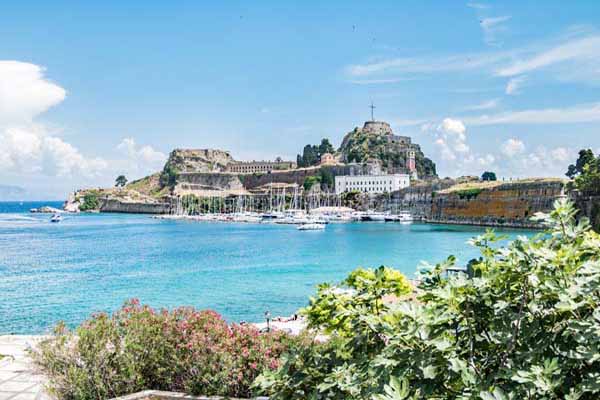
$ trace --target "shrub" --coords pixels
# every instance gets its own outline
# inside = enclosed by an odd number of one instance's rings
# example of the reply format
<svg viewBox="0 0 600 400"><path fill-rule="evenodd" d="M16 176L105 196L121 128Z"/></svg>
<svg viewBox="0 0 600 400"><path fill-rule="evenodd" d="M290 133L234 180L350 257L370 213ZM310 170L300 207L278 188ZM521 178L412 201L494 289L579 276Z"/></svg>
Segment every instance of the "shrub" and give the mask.
<svg viewBox="0 0 600 400"><path fill-rule="evenodd" d="M461 190L456 192L457 196L461 199L465 199L470 200L476 198L483 190L484 189L476 188L471 188L469 189Z"/></svg>
<svg viewBox="0 0 600 400"><path fill-rule="evenodd" d="M147 306L142 306L135 300L131 300L111 316L104 313L96 314L73 331L67 330L63 324L58 326L53 337L43 342L33 355L34 361L49 378L50 389L59 399L104 399L148 389L180 391L194 394L248 397L253 394L250 385L261 371L277 369L281 355L292 341L299 340L280 332L261 334L253 327L227 324L217 313L210 311L197 311L192 308L178 308L171 311L165 310L158 312Z"/></svg>
<svg viewBox="0 0 600 400"><path fill-rule="evenodd" d="M318 351L295 347L277 372L265 372L256 382L273 394L272 399L365 399L384 400L407 399L481 399L485 400L534 399L598 399L600 394L600 236L589 229L588 221L574 222L575 208L569 203L560 200L551 214L537 217L549 225L549 230L532 238L520 237L503 247L496 245L500 238L490 231L470 242L481 250L481 258L470 262L470 274L448 274L447 270L455 264L454 257L424 270L416 301L407 300L392 304L375 302L382 285L371 282L352 296L342 292L321 304L337 323L333 325L315 319L317 325L331 332L332 342Z"/></svg>
<svg viewBox="0 0 600 400"><path fill-rule="evenodd" d="M80 211L88 211L95 210L99 208L98 194L95 192L90 192L92 191L85 193L83 199L83 203L79 206Z"/></svg>

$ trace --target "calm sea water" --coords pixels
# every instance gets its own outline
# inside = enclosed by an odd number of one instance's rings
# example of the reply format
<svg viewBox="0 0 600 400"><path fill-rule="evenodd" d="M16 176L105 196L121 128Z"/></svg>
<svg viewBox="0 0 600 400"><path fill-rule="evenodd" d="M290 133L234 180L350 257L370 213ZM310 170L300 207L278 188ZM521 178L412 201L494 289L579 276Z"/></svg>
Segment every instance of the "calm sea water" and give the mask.
<svg viewBox="0 0 600 400"><path fill-rule="evenodd" d="M93 214L69 215L59 224L49 223L50 215L30 214L28 209L46 204L58 207L61 203L0 203L0 333L44 333L61 319L74 326L93 312L115 310L127 299L135 297L155 307L170 307L184 305L215 309L231 321L260 321L266 309L274 315L288 315L304 305L318 283L339 281L356 266L392 266L413 277L421 261L438 262L453 254L463 263L477 255L476 250L464 244L469 238L482 232L481 228L423 224L403 225L388 223L330 224L325 231L298 231L292 226L256 224L231 224L157 220L144 215L110 214ZM512 236L533 232L513 230L505 232Z"/></svg>

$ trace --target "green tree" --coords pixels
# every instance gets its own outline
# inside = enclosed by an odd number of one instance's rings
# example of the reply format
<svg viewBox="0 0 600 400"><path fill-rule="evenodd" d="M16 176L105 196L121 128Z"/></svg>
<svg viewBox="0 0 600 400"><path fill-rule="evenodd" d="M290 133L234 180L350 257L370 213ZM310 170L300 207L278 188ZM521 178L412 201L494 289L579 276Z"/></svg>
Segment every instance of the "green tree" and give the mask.
<svg viewBox="0 0 600 400"><path fill-rule="evenodd" d="M169 164L166 164L161 173L159 180L161 187L167 187L173 188L176 184L179 173L175 167Z"/></svg>
<svg viewBox="0 0 600 400"><path fill-rule="evenodd" d="M303 183L304 190L309 191L313 186L315 184L320 182L320 176L309 176L307 177L306 177Z"/></svg>
<svg viewBox="0 0 600 400"><path fill-rule="evenodd" d="M485 171L482 175L481 179L484 181L496 181L497 179L495 172Z"/></svg>
<svg viewBox="0 0 600 400"><path fill-rule="evenodd" d="M321 167L319 173L319 178L322 190L330 190L334 188L334 176L332 172L329 168L323 167Z"/></svg>
<svg viewBox="0 0 600 400"><path fill-rule="evenodd" d="M319 158L318 147L313 145L308 144L304 147L303 152L303 163L306 167L315 165L319 163Z"/></svg>
<svg viewBox="0 0 600 400"><path fill-rule="evenodd" d="M116 187L124 187L127 183L128 182L127 178L123 175L119 175L116 179L115 184Z"/></svg>
<svg viewBox="0 0 600 400"><path fill-rule="evenodd" d="M579 151L579 156L575 164L569 166L566 175L572 179L568 186L571 189L575 189L584 194L589 195L595 195L600 193L600 157L596 158L591 150L587 149Z"/></svg>
<svg viewBox="0 0 600 400"><path fill-rule="evenodd" d="M423 271L415 299L384 301L390 295L380 272L375 281L357 274L362 285L349 291L322 286L306 311L310 326L330 335L330 343L313 348L300 346L295 348L276 372L263 374L257 381L274 399L363 399L386 400L415 399L481 399L485 400L550 399L590 400L600 398L600 236L591 230L587 221L574 222L576 211L571 203L560 200L550 214L535 216L549 226L548 231L529 239L521 236L504 247L497 244L502 238L489 231L470 242L480 250L481 258L470 262L470 274L449 274L447 270L456 264L454 256Z"/></svg>
<svg viewBox="0 0 600 400"><path fill-rule="evenodd" d="M573 179L584 172L584 167L589 164L594 163L596 159L591 149L580 149L578 158L575 164L570 164L565 175L571 179Z"/></svg>
<svg viewBox="0 0 600 400"><path fill-rule="evenodd" d="M79 208L80 211L89 211L96 210L99 208L99 204L98 195L95 191L90 191L85 193L83 197L83 201Z"/></svg>
<svg viewBox="0 0 600 400"><path fill-rule="evenodd" d="M319 156L320 158L323 154L328 153L333 154L335 151L333 146L329 141L327 138L323 138L319 146Z"/></svg>

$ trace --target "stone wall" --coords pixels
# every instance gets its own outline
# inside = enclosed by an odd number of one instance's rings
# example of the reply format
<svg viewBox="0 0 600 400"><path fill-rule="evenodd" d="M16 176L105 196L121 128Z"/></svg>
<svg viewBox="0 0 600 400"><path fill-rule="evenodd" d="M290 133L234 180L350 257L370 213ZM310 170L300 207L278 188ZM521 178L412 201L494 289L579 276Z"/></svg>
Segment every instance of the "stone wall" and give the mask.
<svg viewBox="0 0 600 400"><path fill-rule="evenodd" d="M102 212L125 213L148 214L170 214L172 207L170 203L166 202L149 203L147 202L124 202L118 199L104 198L99 199L101 213Z"/></svg>
<svg viewBox="0 0 600 400"><path fill-rule="evenodd" d="M579 211L579 217L583 216L588 218L594 229L598 232L600 232L600 195L590 196L582 195L577 193L573 193L570 197L575 203Z"/></svg>
<svg viewBox="0 0 600 400"><path fill-rule="evenodd" d="M556 199L565 197L563 180L558 179L545 179L541 180L529 180L498 184L494 186L479 188L460 188L455 187L432 193L431 214L425 219L430 222L442 223L516 227L540 227L538 223L529 220L536 212L547 212L551 210Z"/></svg>
<svg viewBox="0 0 600 400"><path fill-rule="evenodd" d="M237 174L215 173L179 173L177 183L173 194L180 195L195 191L212 191L219 190L229 192L226 194L243 194L244 188Z"/></svg>
<svg viewBox="0 0 600 400"><path fill-rule="evenodd" d="M253 190L272 183L281 183L303 185L305 179L310 176L316 176L320 174L321 168L325 169L330 172L333 176L342 175L357 174L362 173L364 167L357 165L333 165L331 166L321 166L282 171L273 171L268 173L247 174L239 177L243 182L243 186L248 190Z"/></svg>

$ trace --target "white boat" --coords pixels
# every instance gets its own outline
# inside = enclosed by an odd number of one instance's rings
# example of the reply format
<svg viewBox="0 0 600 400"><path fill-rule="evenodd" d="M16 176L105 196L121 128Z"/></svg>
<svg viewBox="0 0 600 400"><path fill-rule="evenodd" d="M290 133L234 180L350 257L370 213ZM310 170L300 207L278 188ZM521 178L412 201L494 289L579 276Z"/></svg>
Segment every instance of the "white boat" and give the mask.
<svg viewBox="0 0 600 400"><path fill-rule="evenodd" d="M398 221L401 223L412 223L414 219L411 213L407 211L403 211L398 214Z"/></svg>
<svg viewBox="0 0 600 400"><path fill-rule="evenodd" d="M385 213L373 211L367 211L366 213L362 215L362 221L372 221L381 222L385 221L386 215Z"/></svg>
<svg viewBox="0 0 600 400"><path fill-rule="evenodd" d="M413 222L413 218L410 212L404 211L397 214L389 214L385 215L385 221L388 222L397 222L401 223L408 224Z"/></svg>
<svg viewBox="0 0 600 400"><path fill-rule="evenodd" d="M325 224L321 223L305 223L298 226L297 225L297 230L303 230L301 231L308 230L324 230L326 226Z"/></svg>
<svg viewBox="0 0 600 400"><path fill-rule="evenodd" d="M63 218L62 217L60 214L55 214L51 217L50 222L56 223L61 222Z"/></svg>

